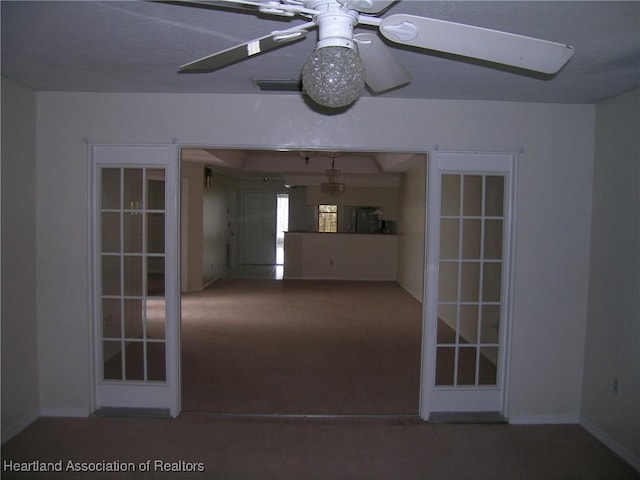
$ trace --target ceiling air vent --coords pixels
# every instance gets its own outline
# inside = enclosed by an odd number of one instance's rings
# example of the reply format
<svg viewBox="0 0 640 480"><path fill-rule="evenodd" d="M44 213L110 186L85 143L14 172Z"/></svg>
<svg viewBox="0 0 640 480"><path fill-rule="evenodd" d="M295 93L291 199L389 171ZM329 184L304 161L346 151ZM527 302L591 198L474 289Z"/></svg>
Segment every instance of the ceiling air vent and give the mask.
<svg viewBox="0 0 640 480"><path fill-rule="evenodd" d="M302 92L302 84L301 80L291 80L255 80L254 82L258 88L262 91L279 92Z"/></svg>

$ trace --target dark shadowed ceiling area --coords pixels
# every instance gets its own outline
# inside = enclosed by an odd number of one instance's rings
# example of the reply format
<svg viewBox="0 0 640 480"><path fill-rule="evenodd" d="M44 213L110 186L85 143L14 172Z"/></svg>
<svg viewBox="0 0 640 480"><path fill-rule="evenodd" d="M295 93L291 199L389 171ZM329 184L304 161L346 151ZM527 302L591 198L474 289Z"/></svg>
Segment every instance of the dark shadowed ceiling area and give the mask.
<svg viewBox="0 0 640 480"><path fill-rule="evenodd" d="M224 94L267 94L257 87L257 80L298 82L303 64L317 44L317 30L311 31L305 39L209 73L199 74L178 74L178 66L270 33L304 23L305 19L286 19L227 8L195 7L173 2L127 1L4 1L0 1L2 75L38 91L209 93ZM567 65L554 76L534 74L438 53L389 44L396 59L408 72L412 79L409 84L378 95L383 98L484 100L559 103L596 103L640 86L640 2L581 1L432 1L402 0L395 3L380 16L405 13L499 30L571 45L576 51ZM311 174L321 177L331 165L330 152L311 152L307 160L303 152L275 152L193 149L183 149L183 159L244 175L265 176L287 173L290 183L309 183L301 175ZM392 177L412 164L419 155L372 153L342 154L336 158L336 165L346 175L353 173ZM374 29L358 25L356 32ZM287 95L301 95L300 91L289 91ZM377 96L366 90L362 96Z"/></svg>
<svg viewBox="0 0 640 480"><path fill-rule="evenodd" d="M162 92L248 94L260 93L255 80L297 80L305 60L315 47L318 34L313 30L305 39L211 73L201 74L177 74L177 66L235 45L304 22L225 9L187 7L176 2L115 1L1 1L2 75L40 91L137 92ZM382 94L386 98L465 99L566 103L594 103L630 90L640 84L640 2L555 1L427 1L401 0L382 14L407 13L516 33L575 46L575 54L566 66L553 77L527 74L463 59L399 46L392 47L396 58L412 77L410 84Z"/></svg>

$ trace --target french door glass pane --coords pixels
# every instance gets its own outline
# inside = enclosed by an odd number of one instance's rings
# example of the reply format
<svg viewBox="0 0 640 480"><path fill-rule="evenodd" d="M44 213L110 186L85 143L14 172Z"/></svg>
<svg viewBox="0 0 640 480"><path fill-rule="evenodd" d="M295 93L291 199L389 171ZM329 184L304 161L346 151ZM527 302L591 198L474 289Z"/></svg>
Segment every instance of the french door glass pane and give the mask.
<svg viewBox="0 0 640 480"><path fill-rule="evenodd" d="M497 381L497 375L498 347L482 347L480 350L478 383L481 385L495 385Z"/></svg>
<svg viewBox="0 0 640 480"><path fill-rule="evenodd" d="M121 238L120 225L121 227L120 213L115 212L104 212L102 215L102 223L101 227L102 231L102 252L120 252L120 242Z"/></svg>
<svg viewBox="0 0 640 480"><path fill-rule="evenodd" d="M165 174L163 169L131 168L101 168L100 234L101 268L101 319L103 379L114 381L166 381L166 352L165 251Z"/></svg>
<svg viewBox="0 0 640 480"><path fill-rule="evenodd" d="M481 220L475 220L465 219L463 222L462 251L462 258L467 259L473 259L475 260L480 259L481 241Z"/></svg>
<svg viewBox="0 0 640 480"><path fill-rule="evenodd" d="M147 358L148 380L153 381L166 381L166 363L165 342L147 342Z"/></svg>
<svg viewBox="0 0 640 480"><path fill-rule="evenodd" d="M103 313L103 324L102 335L106 338L121 338L121 323L122 319L121 312L121 300L116 298L104 298L102 303Z"/></svg>
<svg viewBox="0 0 640 480"><path fill-rule="evenodd" d="M457 382L457 385L476 385L476 348L464 346L458 348Z"/></svg>
<svg viewBox="0 0 640 480"><path fill-rule="evenodd" d="M437 338L437 344L456 344L455 335L456 331L455 328L455 324L457 316L457 309L456 305L444 304L440 304L438 311Z"/></svg>
<svg viewBox="0 0 640 480"><path fill-rule="evenodd" d="M161 298L146 299L146 312L145 316L146 320L146 334L148 339L165 339L166 309L165 299Z"/></svg>
<svg viewBox="0 0 640 480"><path fill-rule="evenodd" d="M143 206L142 202L143 196L143 169L139 168L124 168L124 184L123 189L124 205L124 209L131 210L140 210Z"/></svg>
<svg viewBox="0 0 640 480"><path fill-rule="evenodd" d="M436 386L460 387L495 385L498 377L499 335L502 281L504 177L492 175L460 175L444 174L441 178L441 202L438 301L438 319L436 349Z"/></svg>
<svg viewBox="0 0 640 480"><path fill-rule="evenodd" d="M121 279L120 256L102 255L102 291L103 295L120 295Z"/></svg>
<svg viewBox="0 0 640 480"><path fill-rule="evenodd" d="M147 257L147 296L164 296L165 265L163 257Z"/></svg>
<svg viewBox="0 0 640 480"><path fill-rule="evenodd" d="M459 343L470 343L474 344L477 343L478 333L478 305L461 305L460 309L458 333L458 339Z"/></svg>
<svg viewBox="0 0 640 480"><path fill-rule="evenodd" d="M123 234L124 252L129 253L142 253L142 217L140 213L135 212L124 213L123 220Z"/></svg>
<svg viewBox="0 0 640 480"><path fill-rule="evenodd" d="M442 216L460 216L460 185L461 175L442 175L441 198L441 212Z"/></svg>
<svg viewBox="0 0 640 480"><path fill-rule="evenodd" d="M503 202L504 202L504 176L487 176L486 179L485 208L485 216L498 217L502 217L504 208Z"/></svg>
<svg viewBox="0 0 640 480"><path fill-rule="evenodd" d="M449 262L440 262L439 273L439 300L442 302L452 302L456 301L457 297L458 273L458 264Z"/></svg>
<svg viewBox="0 0 640 480"><path fill-rule="evenodd" d="M122 343L119 341L103 341L103 369L104 373L103 376L105 380L122 380Z"/></svg>
<svg viewBox="0 0 640 480"><path fill-rule="evenodd" d="M461 285L460 300L464 302L477 302L479 298L480 272L480 262L469 262L467 263L462 263L461 268Z"/></svg>
<svg viewBox="0 0 640 480"><path fill-rule="evenodd" d="M142 296L142 276L143 256L123 256L124 296Z"/></svg>
<svg viewBox="0 0 640 480"><path fill-rule="evenodd" d="M143 381L145 379L144 343L137 341L125 342L125 380Z"/></svg>
<svg viewBox="0 0 640 480"><path fill-rule="evenodd" d="M125 338L137 338L142 337L143 332L142 303L141 299L124 299L124 324Z"/></svg>
<svg viewBox="0 0 640 480"><path fill-rule="evenodd" d="M480 216L482 213L482 183L483 177L478 175L465 175L463 183L464 192L463 193L463 216Z"/></svg>
<svg viewBox="0 0 640 480"><path fill-rule="evenodd" d="M117 168L102 168L101 194L102 201L101 206L102 209L121 209L121 169Z"/></svg>
<svg viewBox="0 0 640 480"><path fill-rule="evenodd" d="M483 266L483 280L482 297L484 302L499 302L501 294L502 276L501 271L502 267L502 263L485 263Z"/></svg>
<svg viewBox="0 0 640 480"><path fill-rule="evenodd" d="M486 220L484 224L484 259L501 259L502 257L503 222L502 220Z"/></svg>
<svg viewBox="0 0 640 480"><path fill-rule="evenodd" d="M163 213L149 213L147 216L147 232L146 236L147 240L147 253L157 253L161 254L164 253L165 245L165 237L164 235L165 221Z"/></svg>
<svg viewBox="0 0 640 480"><path fill-rule="evenodd" d="M456 347L437 347L436 354L436 373L435 384L439 386L447 386L454 385L455 363L455 357Z"/></svg>
<svg viewBox="0 0 640 480"><path fill-rule="evenodd" d="M482 308L481 318L480 341L484 344L497 344L499 336L500 314L500 305L483 305Z"/></svg>
<svg viewBox="0 0 640 480"><path fill-rule="evenodd" d="M147 169L147 209L154 210L164 210L165 206L165 172L161 169Z"/></svg>
<svg viewBox="0 0 640 480"><path fill-rule="evenodd" d="M455 259L458 257L459 247L460 223L459 219L442 219L441 224L440 259Z"/></svg>

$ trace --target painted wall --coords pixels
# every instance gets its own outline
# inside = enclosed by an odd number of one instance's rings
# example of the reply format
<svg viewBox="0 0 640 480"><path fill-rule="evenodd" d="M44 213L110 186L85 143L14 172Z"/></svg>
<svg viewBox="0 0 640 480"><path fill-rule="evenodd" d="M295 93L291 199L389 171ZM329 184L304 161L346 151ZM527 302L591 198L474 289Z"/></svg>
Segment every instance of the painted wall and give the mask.
<svg viewBox="0 0 640 480"><path fill-rule="evenodd" d="M1 89L2 155L1 195L1 318L2 405L1 424L3 442L37 417L39 404L36 314L36 228L36 120L36 93L2 77Z"/></svg>
<svg viewBox="0 0 640 480"><path fill-rule="evenodd" d="M181 179L188 179L188 198L187 196L188 211L187 218L181 218L182 221L187 223L186 247L187 257L182 259L186 264L182 271L186 273L187 278L186 283L187 288L185 292L192 292L201 291L203 287L204 269L203 219L204 191L204 166L200 163L183 161L181 165ZM186 241L183 237L181 241Z"/></svg>
<svg viewBox="0 0 640 480"><path fill-rule="evenodd" d="M595 106L471 101L407 100L364 98L343 114L324 116L310 110L298 95L113 94L41 92L37 94L37 266L39 350L41 406L44 414L88 414L91 404L88 284L88 200L86 139L97 142L138 143L172 143L223 147L292 148L322 148L344 150L423 152L433 148L482 151L520 151L519 170L512 360L509 397L511 416L521 420L577 420L581 401L587 292Z"/></svg>
<svg viewBox="0 0 640 480"><path fill-rule="evenodd" d="M588 315L582 414L585 425L610 446L618 444L617 452L640 469L640 135L640 88L598 105L596 116L595 166L594 171ZM617 379L617 392L613 385Z"/></svg>
<svg viewBox="0 0 640 480"><path fill-rule="evenodd" d="M216 280L224 276L227 271L227 245L232 239L230 235L231 210L230 199L232 195L237 195L237 182L217 171L211 179L209 188L204 188L203 202L203 285Z"/></svg>
<svg viewBox="0 0 640 480"><path fill-rule="evenodd" d="M307 227L307 206L306 202L307 194L307 186L299 186L288 190L289 200L289 231L304 231Z"/></svg>
<svg viewBox="0 0 640 480"><path fill-rule="evenodd" d="M427 189L426 174L426 157L421 155L410 169L403 175L400 190L398 228L398 241L397 281L408 292L419 301L423 302L424 290L424 262L426 230L425 231Z"/></svg>
<svg viewBox="0 0 640 480"><path fill-rule="evenodd" d="M397 277L397 235L377 235L342 233L292 233L285 234L285 278L375 281L395 281Z"/></svg>

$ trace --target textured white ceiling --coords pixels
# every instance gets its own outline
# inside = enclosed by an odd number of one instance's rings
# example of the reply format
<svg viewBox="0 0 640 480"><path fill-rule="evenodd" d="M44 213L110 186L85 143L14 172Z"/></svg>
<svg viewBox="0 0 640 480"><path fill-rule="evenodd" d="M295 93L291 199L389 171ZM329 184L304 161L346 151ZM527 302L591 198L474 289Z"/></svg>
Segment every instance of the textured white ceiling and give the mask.
<svg viewBox="0 0 640 480"><path fill-rule="evenodd" d="M315 46L317 33L313 32L304 40L208 74L177 74L177 67L187 62L302 21L286 21L222 9L205 9L158 2L36 1L1 1L2 75L40 91L259 93L255 79L297 79L305 59ZM384 94L385 97L522 101L533 102L593 103L640 86L640 2L516 1L426 1L404 0L396 3L386 14L403 12L507 31L573 45L577 51L567 66L553 78L543 78L406 48L393 48L396 58L409 71L413 80L409 85Z"/></svg>

